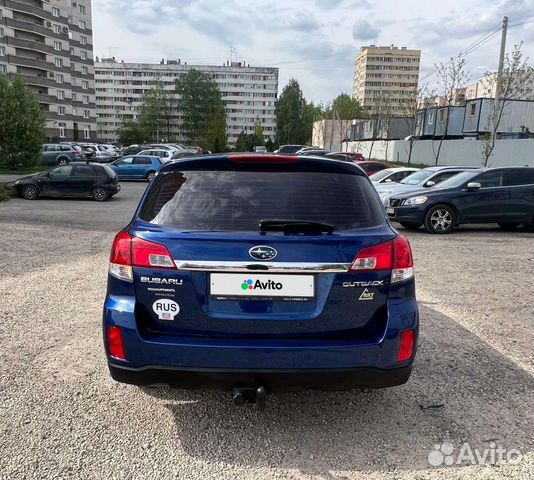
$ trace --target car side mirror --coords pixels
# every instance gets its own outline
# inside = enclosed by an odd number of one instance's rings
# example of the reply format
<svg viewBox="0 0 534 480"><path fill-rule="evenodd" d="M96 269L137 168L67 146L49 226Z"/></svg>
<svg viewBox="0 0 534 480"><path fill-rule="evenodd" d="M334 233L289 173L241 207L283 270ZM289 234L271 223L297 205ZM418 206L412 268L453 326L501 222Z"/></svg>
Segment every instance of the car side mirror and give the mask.
<svg viewBox="0 0 534 480"><path fill-rule="evenodd" d="M392 179L388 178L383 182L386 183L392 183L393 181Z"/></svg>
<svg viewBox="0 0 534 480"><path fill-rule="evenodd" d="M476 191L480 189L481 188L481 184L477 182L469 182L467 185L467 190L470 191Z"/></svg>
<svg viewBox="0 0 534 480"><path fill-rule="evenodd" d="M436 184L436 182L432 181L428 181L425 185L425 187L429 188L435 186Z"/></svg>

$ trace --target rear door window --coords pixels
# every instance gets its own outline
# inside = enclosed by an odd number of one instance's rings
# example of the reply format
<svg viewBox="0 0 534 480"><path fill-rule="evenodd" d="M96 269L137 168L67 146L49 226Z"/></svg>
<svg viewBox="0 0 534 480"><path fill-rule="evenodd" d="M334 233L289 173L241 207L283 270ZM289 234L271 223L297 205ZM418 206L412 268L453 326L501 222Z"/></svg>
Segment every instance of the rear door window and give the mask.
<svg viewBox="0 0 534 480"><path fill-rule="evenodd" d="M133 164L140 165L149 165L151 164L151 160L149 158L143 157L137 157L133 159Z"/></svg>
<svg viewBox="0 0 534 480"><path fill-rule="evenodd" d="M534 169L519 169L515 170L508 170L504 171L504 177L503 186L514 186L529 185L534 184Z"/></svg>
<svg viewBox="0 0 534 480"><path fill-rule="evenodd" d="M335 231L372 227L384 223L384 212L373 188L367 179L359 175L336 173L260 171L178 171L159 176L141 208L140 219L155 224L174 227L184 231L243 231L258 232L260 220L282 219L329 223L335 225Z"/></svg>
<svg viewBox="0 0 534 480"><path fill-rule="evenodd" d="M481 188L492 188L501 186L502 175L502 171L493 171L484 173L478 177L473 181L481 184Z"/></svg>

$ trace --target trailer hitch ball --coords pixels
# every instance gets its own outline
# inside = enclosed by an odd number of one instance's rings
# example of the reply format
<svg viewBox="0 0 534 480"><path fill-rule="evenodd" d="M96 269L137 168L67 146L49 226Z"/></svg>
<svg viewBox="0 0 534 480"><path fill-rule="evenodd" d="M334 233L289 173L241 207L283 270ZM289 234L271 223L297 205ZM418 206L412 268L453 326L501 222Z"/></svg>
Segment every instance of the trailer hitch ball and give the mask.
<svg viewBox="0 0 534 480"><path fill-rule="evenodd" d="M240 406L246 404L254 404L258 410L264 410L266 402L266 395L267 393L265 387L259 386L261 387L246 387L234 388L232 391L232 400L234 405Z"/></svg>

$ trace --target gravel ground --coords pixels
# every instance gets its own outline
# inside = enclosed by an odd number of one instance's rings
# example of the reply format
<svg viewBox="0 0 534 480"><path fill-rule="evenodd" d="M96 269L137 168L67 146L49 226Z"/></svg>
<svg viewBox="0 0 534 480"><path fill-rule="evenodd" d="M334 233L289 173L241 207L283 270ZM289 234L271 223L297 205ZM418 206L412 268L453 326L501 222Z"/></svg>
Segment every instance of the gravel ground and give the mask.
<svg viewBox="0 0 534 480"><path fill-rule="evenodd" d="M102 205L91 201L15 200L0 206L0 248L2 252L0 280L0 417L0 479L84 478L141 479L225 479L306 478L329 479L376 478L532 478L533 406L532 318L533 234L525 232L505 233L493 228L464 228L449 236L433 236L410 232L417 268L418 295L421 302L421 340L413 376L405 386L374 392L279 394L269 397L266 412L232 407L228 393L174 391L167 389L142 389L113 382L108 374L99 329L109 249L114 233L127 223L146 184L124 183L124 191L111 202ZM481 451L496 444L523 453L520 464L474 466L465 461L461 465L430 467L427 457L435 445L446 441L452 443L456 455L464 441Z"/></svg>

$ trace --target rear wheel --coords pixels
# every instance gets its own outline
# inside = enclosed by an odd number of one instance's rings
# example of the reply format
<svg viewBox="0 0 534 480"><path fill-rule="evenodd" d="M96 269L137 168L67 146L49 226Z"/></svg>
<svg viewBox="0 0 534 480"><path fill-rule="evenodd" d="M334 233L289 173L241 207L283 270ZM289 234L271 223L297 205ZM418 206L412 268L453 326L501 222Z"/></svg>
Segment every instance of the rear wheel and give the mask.
<svg viewBox="0 0 534 480"><path fill-rule="evenodd" d="M408 230L416 230L420 228L421 226L421 224L416 224L406 223L400 222L400 225L404 228Z"/></svg>
<svg viewBox="0 0 534 480"><path fill-rule="evenodd" d="M34 200L38 198L39 194L38 188L33 185L25 185L22 190L22 197L28 200Z"/></svg>
<svg viewBox="0 0 534 480"><path fill-rule="evenodd" d="M151 182L155 176L157 172L151 171L147 173L146 178L149 181L147 182Z"/></svg>
<svg viewBox="0 0 534 480"><path fill-rule="evenodd" d="M109 198L109 194L107 190L101 187L98 187L92 190L92 198L96 201L102 202L108 200Z"/></svg>
<svg viewBox="0 0 534 480"><path fill-rule="evenodd" d="M428 210L425 216L425 220L424 224L427 231L433 234L443 234L450 233L455 226L456 218L454 210L450 207L446 205L436 205Z"/></svg>
<svg viewBox="0 0 534 480"><path fill-rule="evenodd" d="M57 160L57 165L65 165L69 163L69 159L65 157L62 157Z"/></svg>
<svg viewBox="0 0 534 480"><path fill-rule="evenodd" d="M520 224L521 223L515 222L508 222L506 223L500 223L498 224L501 229L505 231L512 231L516 229L517 229Z"/></svg>

